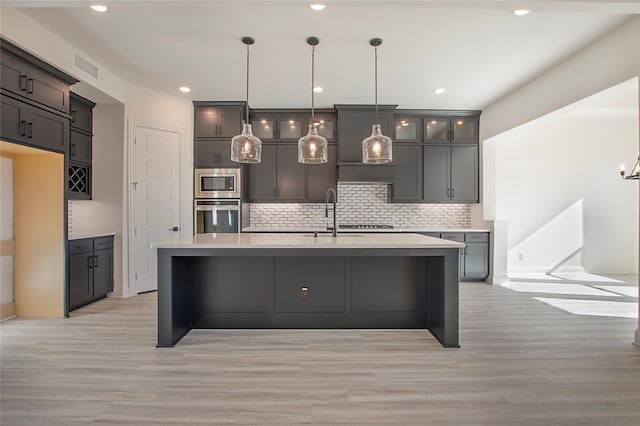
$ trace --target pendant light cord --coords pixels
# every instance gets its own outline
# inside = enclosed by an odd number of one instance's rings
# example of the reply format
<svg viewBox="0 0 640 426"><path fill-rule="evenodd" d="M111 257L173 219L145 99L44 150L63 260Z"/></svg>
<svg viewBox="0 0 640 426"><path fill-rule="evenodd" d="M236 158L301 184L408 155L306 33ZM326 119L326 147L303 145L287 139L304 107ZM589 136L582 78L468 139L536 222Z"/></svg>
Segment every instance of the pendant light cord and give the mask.
<svg viewBox="0 0 640 426"><path fill-rule="evenodd" d="M374 77L375 83L375 119L377 124L378 122L378 89L377 85L378 83L378 79L377 75L378 73L377 66L378 62L377 55L377 47L374 47L375 55Z"/></svg>
<svg viewBox="0 0 640 426"><path fill-rule="evenodd" d="M315 125L314 110L314 86L315 72L314 74L315 66L315 46L312 46L312 70L311 77L312 75L311 88L311 94L312 100L311 104L312 114L312 125Z"/></svg>
<svg viewBox="0 0 640 426"><path fill-rule="evenodd" d="M246 77L246 124L249 124L249 49L250 47L248 43L247 45L247 52L246 65L247 63L246 70L247 68Z"/></svg>

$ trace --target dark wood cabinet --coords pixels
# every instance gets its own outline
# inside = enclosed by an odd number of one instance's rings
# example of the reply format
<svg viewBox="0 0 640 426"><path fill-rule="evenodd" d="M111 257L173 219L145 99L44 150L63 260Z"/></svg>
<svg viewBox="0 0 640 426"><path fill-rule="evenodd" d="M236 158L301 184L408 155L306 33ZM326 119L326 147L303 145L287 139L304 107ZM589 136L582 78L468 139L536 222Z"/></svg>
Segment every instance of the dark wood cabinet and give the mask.
<svg viewBox="0 0 640 426"><path fill-rule="evenodd" d="M393 112L398 105L382 105L378 106L378 116L376 120L375 107L366 105L335 105L338 112L338 159L339 163L347 162L358 163L362 163L362 140L371 135L373 124L380 124L383 134L391 137L392 125L394 121L393 116Z"/></svg>
<svg viewBox="0 0 640 426"><path fill-rule="evenodd" d="M68 151L69 157L67 179L67 187L69 199L77 199L86 200L92 198L92 160L93 138L92 130L93 122L93 108L97 104L72 92L70 93L71 115L69 137L69 147Z"/></svg>
<svg viewBox="0 0 640 426"><path fill-rule="evenodd" d="M244 116L246 104L243 102L210 102L194 101L194 138L231 138L242 131L243 116Z"/></svg>
<svg viewBox="0 0 640 426"><path fill-rule="evenodd" d="M395 179L393 183L392 196L392 201L397 202L414 202L423 200L423 146L401 145L393 145L393 160L396 165L395 172Z"/></svg>
<svg viewBox="0 0 640 426"><path fill-rule="evenodd" d="M53 151L64 153L67 149L69 137L69 119L6 96L1 96L2 109L1 114L2 121L0 129L2 139L13 142Z"/></svg>
<svg viewBox="0 0 640 426"><path fill-rule="evenodd" d="M68 310L71 311L105 297L109 292L113 291L113 236L99 237L74 240L69 241L69 248L67 279L67 296Z"/></svg>
<svg viewBox="0 0 640 426"><path fill-rule="evenodd" d="M422 234L465 243L465 247L460 250L459 273L460 281L483 280L487 278L489 274L489 232L444 232L442 233L424 233Z"/></svg>
<svg viewBox="0 0 640 426"><path fill-rule="evenodd" d="M194 164L195 168L236 168L240 167L240 164L231 160L231 139L226 139L222 140L194 140Z"/></svg>
<svg viewBox="0 0 640 426"><path fill-rule="evenodd" d="M337 146L334 144L329 144L328 149L328 162L323 164L305 165L307 172L307 196L306 201L311 202L325 202L326 192L329 188L336 188L337 160Z"/></svg>
<svg viewBox="0 0 640 426"><path fill-rule="evenodd" d="M69 114L69 84L44 72L20 59L13 56L5 52L1 52L1 83L3 89L15 95L26 98L37 103L54 109L66 114Z"/></svg>
<svg viewBox="0 0 640 426"><path fill-rule="evenodd" d="M423 185L424 201L437 202L477 203L479 187L478 178L478 146L424 146L424 180Z"/></svg>

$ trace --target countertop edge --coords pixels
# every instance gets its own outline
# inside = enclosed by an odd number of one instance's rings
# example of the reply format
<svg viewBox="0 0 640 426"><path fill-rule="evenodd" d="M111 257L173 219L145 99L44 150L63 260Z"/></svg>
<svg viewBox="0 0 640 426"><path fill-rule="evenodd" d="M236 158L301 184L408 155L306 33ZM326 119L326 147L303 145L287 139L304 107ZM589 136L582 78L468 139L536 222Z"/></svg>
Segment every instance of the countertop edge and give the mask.
<svg viewBox="0 0 640 426"><path fill-rule="evenodd" d="M99 237L110 236L115 236L116 232L87 232L85 233L81 233L68 235L67 240L69 241L81 239L95 238Z"/></svg>

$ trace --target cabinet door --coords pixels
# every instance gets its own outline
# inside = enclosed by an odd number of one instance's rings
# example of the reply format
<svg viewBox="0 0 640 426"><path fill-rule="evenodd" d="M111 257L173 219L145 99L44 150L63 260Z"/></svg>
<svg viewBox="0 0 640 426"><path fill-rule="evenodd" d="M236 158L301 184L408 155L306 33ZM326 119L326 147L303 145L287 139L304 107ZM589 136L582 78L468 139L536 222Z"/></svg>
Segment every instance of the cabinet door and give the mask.
<svg viewBox="0 0 640 426"><path fill-rule="evenodd" d="M418 201L422 200L423 182L422 169L423 171L423 150L422 146L393 145L393 160L396 165L395 170L395 180L393 184L392 200L396 202L409 201Z"/></svg>
<svg viewBox="0 0 640 426"><path fill-rule="evenodd" d="M451 146L451 184L450 199L455 202L466 203L476 203L479 201L478 190L478 182L479 178L478 167L478 146Z"/></svg>
<svg viewBox="0 0 640 426"><path fill-rule="evenodd" d="M464 263L464 279L485 279L488 275L489 247L489 243L466 243Z"/></svg>
<svg viewBox="0 0 640 426"><path fill-rule="evenodd" d="M92 108L85 104L80 102L74 101L72 96L70 103L70 113L71 117L70 124L71 128L79 130L92 134Z"/></svg>
<svg viewBox="0 0 640 426"><path fill-rule="evenodd" d="M27 122L27 142L31 144L37 145L43 148L63 153L67 151L69 136L69 120L65 118L34 107L28 107L30 112Z"/></svg>
<svg viewBox="0 0 640 426"><path fill-rule="evenodd" d="M217 167L217 147L215 141L209 140L195 140L194 143L194 168L213 168Z"/></svg>
<svg viewBox="0 0 640 426"><path fill-rule="evenodd" d="M218 137L220 132L219 121L219 110L215 107L196 106L194 109L194 138L211 138Z"/></svg>
<svg viewBox="0 0 640 426"><path fill-rule="evenodd" d="M252 128L253 134L257 137L263 141L271 141L275 140L276 136L277 124L277 119L275 115L271 114L261 114L251 118Z"/></svg>
<svg viewBox="0 0 640 426"><path fill-rule="evenodd" d="M69 153L69 160L77 161L78 162L91 163L92 159L92 136L72 130L70 130Z"/></svg>
<svg viewBox="0 0 640 426"><path fill-rule="evenodd" d="M307 186L308 190L307 195L307 200L311 202L324 202L327 189L336 187L337 161L337 147L334 143L328 146L328 162L323 164L306 165L307 173Z"/></svg>
<svg viewBox="0 0 640 426"><path fill-rule="evenodd" d="M216 136L223 138L231 138L241 133L243 120L243 108L220 108L218 112L219 126L219 134Z"/></svg>
<svg viewBox="0 0 640 426"><path fill-rule="evenodd" d="M89 303L93 299L92 276L93 272L92 265L93 257L93 252L85 252L87 253L74 254L69 256L68 296L69 308L71 310Z"/></svg>
<svg viewBox="0 0 640 426"><path fill-rule="evenodd" d="M65 113L69 115L69 86L65 83L41 71L31 68L28 75L27 82L27 93L30 98L35 101Z"/></svg>
<svg viewBox="0 0 640 426"><path fill-rule="evenodd" d="M28 68L23 62L3 52L0 55L0 71L1 85L2 89L6 90L15 94L26 97L27 72Z"/></svg>
<svg viewBox="0 0 640 426"><path fill-rule="evenodd" d="M339 141L338 145L340 162L362 162L362 139L363 118L361 115L345 114L339 116Z"/></svg>
<svg viewBox="0 0 640 426"><path fill-rule="evenodd" d="M23 109L24 104L21 102L5 96L1 96L1 106L0 110L1 114L0 131L0 137L4 140L18 142L24 142L26 139L26 121L25 112Z"/></svg>
<svg viewBox="0 0 640 426"><path fill-rule="evenodd" d="M293 145L279 145L277 148L277 198L281 201L304 201L306 197L305 190L305 165L298 162L298 151L297 144Z"/></svg>
<svg viewBox="0 0 640 426"><path fill-rule="evenodd" d="M337 121L334 115L326 114L315 114L315 120L317 127L318 134L324 137L329 141L336 141L337 133Z"/></svg>
<svg viewBox="0 0 640 426"><path fill-rule="evenodd" d="M449 143L450 137L450 119L441 117L424 117L424 143Z"/></svg>
<svg viewBox="0 0 640 426"><path fill-rule="evenodd" d="M306 115L288 113L290 114L282 113L284 114L278 117L278 135L277 139L280 141L296 141L308 133L309 117Z"/></svg>
<svg viewBox="0 0 640 426"><path fill-rule="evenodd" d="M419 117L395 117L394 133L393 138L394 142L422 142L422 119Z"/></svg>
<svg viewBox="0 0 640 426"><path fill-rule="evenodd" d="M107 293L113 291L113 249L98 250L94 251L93 266L93 298L95 299L104 297Z"/></svg>
<svg viewBox="0 0 640 426"><path fill-rule="evenodd" d="M254 164L250 164L248 168L249 180L249 192L248 196L250 201L274 201L276 198L276 156L277 146L263 144L262 151L262 159L261 163Z"/></svg>
<svg viewBox="0 0 640 426"><path fill-rule="evenodd" d="M423 197L424 201L435 202L449 201L450 171L450 146L424 146Z"/></svg>
<svg viewBox="0 0 640 426"><path fill-rule="evenodd" d="M225 168L236 168L240 167L240 163L235 162L231 160L231 140L225 140L223 141L216 141L216 146L215 151L217 155L218 162L216 163L216 167Z"/></svg>
<svg viewBox="0 0 640 426"><path fill-rule="evenodd" d="M452 143L469 144L478 144L479 140L478 131L478 118L461 117L452 119L452 125L451 141Z"/></svg>

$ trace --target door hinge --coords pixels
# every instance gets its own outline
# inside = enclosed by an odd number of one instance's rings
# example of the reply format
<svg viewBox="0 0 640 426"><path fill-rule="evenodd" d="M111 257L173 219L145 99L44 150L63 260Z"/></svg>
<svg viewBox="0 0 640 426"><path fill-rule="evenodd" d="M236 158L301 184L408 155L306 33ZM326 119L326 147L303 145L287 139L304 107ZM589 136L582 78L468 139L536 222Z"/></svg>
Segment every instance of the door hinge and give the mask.
<svg viewBox="0 0 640 426"><path fill-rule="evenodd" d="M135 273L135 278L136 282L138 279L138 275L139 274Z"/></svg>
<svg viewBox="0 0 640 426"><path fill-rule="evenodd" d="M137 138L134 137L134 145L137 145Z"/></svg>
<svg viewBox="0 0 640 426"><path fill-rule="evenodd" d="M134 235L137 236L137 228L134 228Z"/></svg>

